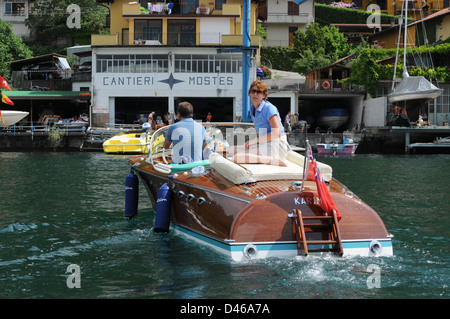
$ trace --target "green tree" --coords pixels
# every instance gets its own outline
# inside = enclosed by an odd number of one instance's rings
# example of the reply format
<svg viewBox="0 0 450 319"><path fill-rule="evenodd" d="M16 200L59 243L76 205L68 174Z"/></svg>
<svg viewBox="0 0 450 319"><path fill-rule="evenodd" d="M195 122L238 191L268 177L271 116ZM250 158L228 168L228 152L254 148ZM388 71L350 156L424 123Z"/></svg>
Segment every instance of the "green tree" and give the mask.
<svg viewBox="0 0 450 319"><path fill-rule="evenodd" d="M364 87L365 91L372 95L374 97L376 96L377 82L379 78L379 74L381 70L381 66L375 62L378 60L374 57L377 55L373 53L378 50L364 49L360 51L357 60L352 63L351 72L351 76L349 80L352 83L360 85Z"/></svg>
<svg viewBox="0 0 450 319"><path fill-rule="evenodd" d="M23 43L22 38L16 36L13 32L10 24L0 20L0 76L4 77L8 81L10 81L10 66L9 62L16 60L28 58L32 56L31 50Z"/></svg>
<svg viewBox="0 0 450 319"><path fill-rule="evenodd" d="M33 3L29 17L26 21L26 25L29 27L31 40L39 44L44 44L48 45L50 41L60 38L65 38L72 39L72 45L75 44L77 39L88 38L94 33L105 33L106 17L108 13L106 8L97 4L96 0L56 0L52 1L44 0L36 0ZM67 7L72 4L77 4L80 8L80 28L70 28L67 24L68 17L74 12L67 12Z"/></svg>
<svg viewBox="0 0 450 319"><path fill-rule="evenodd" d="M267 38L267 33L266 28L261 25L262 24L257 24L257 27L256 34L260 36L261 40L261 43L264 43Z"/></svg>
<svg viewBox="0 0 450 319"><path fill-rule="evenodd" d="M300 55L301 58L294 61L293 68L292 66L293 71L303 74L311 70L326 66L333 62L332 59L325 54L325 48L319 48L316 52L312 52L312 50L308 48L302 53Z"/></svg>
<svg viewBox="0 0 450 319"><path fill-rule="evenodd" d="M294 35L294 49L300 54L309 48L312 52L316 52L321 48L323 48L329 57L335 60L349 52L350 48L346 38L343 33L339 32L339 29L333 26L322 26L318 23L310 23L305 31L301 30L296 31Z"/></svg>

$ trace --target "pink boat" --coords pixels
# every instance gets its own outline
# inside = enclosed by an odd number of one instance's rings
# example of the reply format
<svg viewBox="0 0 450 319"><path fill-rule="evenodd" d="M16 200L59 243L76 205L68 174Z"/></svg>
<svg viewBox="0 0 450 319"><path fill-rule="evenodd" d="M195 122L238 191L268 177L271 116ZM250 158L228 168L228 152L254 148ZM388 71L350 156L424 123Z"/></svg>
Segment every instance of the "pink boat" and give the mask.
<svg viewBox="0 0 450 319"><path fill-rule="evenodd" d="M358 144L354 143L349 143L339 144L335 142L331 143L325 144L321 144L321 143L316 145L318 155L345 155L349 156L354 154L358 146Z"/></svg>

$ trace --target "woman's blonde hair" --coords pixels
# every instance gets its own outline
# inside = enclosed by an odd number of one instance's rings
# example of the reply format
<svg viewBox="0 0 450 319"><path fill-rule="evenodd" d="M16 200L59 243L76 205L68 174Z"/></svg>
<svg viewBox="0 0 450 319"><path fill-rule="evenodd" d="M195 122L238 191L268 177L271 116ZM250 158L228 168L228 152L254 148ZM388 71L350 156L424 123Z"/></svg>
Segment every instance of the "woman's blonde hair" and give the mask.
<svg viewBox="0 0 450 319"><path fill-rule="evenodd" d="M249 96L250 94L252 89L256 86L256 88L260 91L262 91L264 95L264 99L266 100L268 95L268 90L267 86L265 82L258 80L256 80L251 83L248 93Z"/></svg>

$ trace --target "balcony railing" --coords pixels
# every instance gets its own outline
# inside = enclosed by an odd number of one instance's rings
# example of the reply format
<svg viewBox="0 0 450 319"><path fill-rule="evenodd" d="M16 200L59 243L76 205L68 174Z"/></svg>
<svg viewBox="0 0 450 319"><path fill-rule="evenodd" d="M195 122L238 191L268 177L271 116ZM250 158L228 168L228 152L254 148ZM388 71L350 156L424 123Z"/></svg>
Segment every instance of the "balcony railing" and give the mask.
<svg viewBox="0 0 450 319"><path fill-rule="evenodd" d="M131 44L138 45L157 45L180 46L213 45L233 46L242 45L242 35L238 34L224 34L221 32L167 32L166 40L162 34L156 35L152 34L150 37L148 33L138 32L134 32ZM120 44L118 34L113 34L109 35L92 35L91 41L92 45L130 45L129 44L127 39ZM256 35L251 35L251 46L260 46L260 37Z"/></svg>
<svg viewBox="0 0 450 319"><path fill-rule="evenodd" d="M360 92L364 92L361 86L348 83L342 83L337 80L306 80L303 78L279 78L273 77L271 78L264 78L263 80L267 85L269 89L274 90L292 90L307 93L315 92L320 93L335 92L333 93L342 92L353 92L357 93Z"/></svg>
<svg viewBox="0 0 450 319"><path fill-rule="evenodd" d="M311 92L318 92L322 93L329 92L338 92L342 91L347 92L357 92L361 91L361 87L359 85L355 85L351 83L343 83L339 80L319 79L321 80L306 80L305 84L305 90Z"/></svg>

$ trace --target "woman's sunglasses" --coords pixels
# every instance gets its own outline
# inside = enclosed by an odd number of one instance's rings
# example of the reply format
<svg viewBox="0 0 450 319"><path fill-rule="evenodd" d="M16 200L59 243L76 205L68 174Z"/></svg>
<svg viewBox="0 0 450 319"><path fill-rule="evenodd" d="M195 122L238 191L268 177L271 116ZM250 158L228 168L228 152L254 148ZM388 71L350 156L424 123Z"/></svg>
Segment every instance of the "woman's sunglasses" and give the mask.
<svg viewBox="0 0 450 319"><path fill-rule="evenodd" d="M255 93L259 94L264 92L262 91L253 89L249 92L253 94Z"/></svg>

